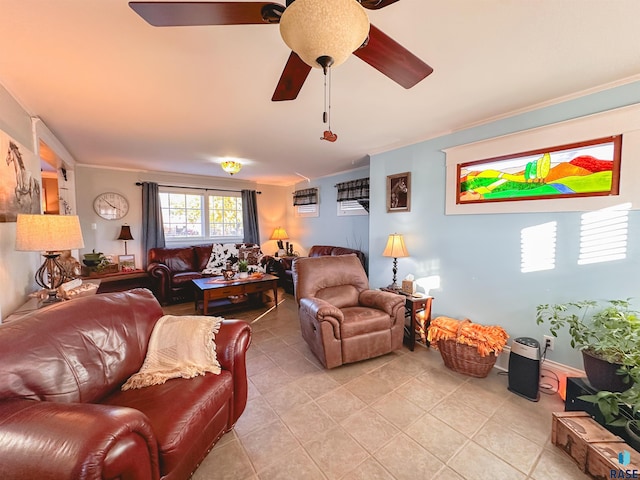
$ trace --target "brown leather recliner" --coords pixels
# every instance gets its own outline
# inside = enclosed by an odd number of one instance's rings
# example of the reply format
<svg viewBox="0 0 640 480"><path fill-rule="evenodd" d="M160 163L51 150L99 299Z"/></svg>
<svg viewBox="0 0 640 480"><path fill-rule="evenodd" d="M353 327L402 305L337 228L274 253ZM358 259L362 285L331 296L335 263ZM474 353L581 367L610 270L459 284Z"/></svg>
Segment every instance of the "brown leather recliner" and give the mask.
<svg viewBox="0 0 640 480"><path fill-rule="evenodd" d="M382 355L402 347L404 328L405 299L402 295L370 289L365 271L358 257L354 255L297 258L293 263L293 276L295 287L295 297L298 304L302 335L315 355L326 368L330 368Z"/></svg>

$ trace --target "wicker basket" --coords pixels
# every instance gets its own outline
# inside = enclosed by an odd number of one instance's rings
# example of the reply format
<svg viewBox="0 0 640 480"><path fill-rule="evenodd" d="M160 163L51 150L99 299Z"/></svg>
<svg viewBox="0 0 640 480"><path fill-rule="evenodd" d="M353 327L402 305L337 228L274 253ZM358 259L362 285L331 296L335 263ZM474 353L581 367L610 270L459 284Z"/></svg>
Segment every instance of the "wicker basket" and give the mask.
<svg viewBox="0 0 640 480"><path fill-rule="evenodd" d="M497 357L494 351L483 357L478 350L477 345L470 345L460 342L460 338L465 326L473 323L468 319L457 322L455 336L452 331L447 337L438 339L436 343L437 348L440 352L446 367L463 374L475 377L482 378L487 376L495 364ZM439 317L432 322L431 328L440 328L438 324ZM494 327L489 327L479 326L482 328L496 328ZM505 344L506 342L506 331L505 333Z"/></svg>
<svg viewBox="0 0 640 480"><path fill-rule="evenodd" d="M445 366L457 372L471 376L481 378L488 376L496 361L496 356L494 352L489 355L482 358L475 347L458 343L456 340L438 340L437 344Z"/></svg>

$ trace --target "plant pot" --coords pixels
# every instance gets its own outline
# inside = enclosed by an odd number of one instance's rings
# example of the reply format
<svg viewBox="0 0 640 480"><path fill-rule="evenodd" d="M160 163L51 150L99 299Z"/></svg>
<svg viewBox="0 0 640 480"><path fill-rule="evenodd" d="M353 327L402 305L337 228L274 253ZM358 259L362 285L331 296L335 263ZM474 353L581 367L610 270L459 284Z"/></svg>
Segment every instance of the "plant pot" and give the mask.
<svg viewBox="0 0 640 480"><path fill-rule="evenodd" d="M600 391L621 392L625 391L631 387L632 382L624 383L624 376L617 375L616 371L622 366L619 364L614 364L595 356L587 351L582 350L584 369L590 383L596 390Z"/></svg>
<svg viewBox="0 0 640 480"><path fill-rule="evenodd" d="M238 274L238 278L243 279L247 278L248 276L248 272L239 272Z"/></svg>
<svg viewBox="0 0 640 480"><path fill-rule="evenodd" d="M640 420L631 420L625 424L625 431L627 435L627 439L630 446L636 450L640 451Z"/></svg>

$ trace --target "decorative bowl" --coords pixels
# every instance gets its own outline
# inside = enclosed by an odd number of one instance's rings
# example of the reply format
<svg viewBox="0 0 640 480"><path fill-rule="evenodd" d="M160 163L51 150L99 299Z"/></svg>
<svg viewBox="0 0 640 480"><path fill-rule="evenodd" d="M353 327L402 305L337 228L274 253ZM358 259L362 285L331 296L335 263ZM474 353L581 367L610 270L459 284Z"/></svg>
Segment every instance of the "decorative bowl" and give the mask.
<svg viewBox="0 0 640 480"><path fill-rule="evenodd" d="M227 280L232 280L235 276L235 271L233 270L223 270L222 273L224 279Z"/></svg>

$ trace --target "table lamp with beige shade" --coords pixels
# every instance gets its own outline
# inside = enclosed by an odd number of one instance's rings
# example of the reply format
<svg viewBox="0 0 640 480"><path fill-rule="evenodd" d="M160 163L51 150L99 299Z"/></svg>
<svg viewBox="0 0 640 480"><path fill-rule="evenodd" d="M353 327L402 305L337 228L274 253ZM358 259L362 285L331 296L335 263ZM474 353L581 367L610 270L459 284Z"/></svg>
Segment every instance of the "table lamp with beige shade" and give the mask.
<svg viewBox="0 0 640 480"><path fill-rule="evenodd" d="M50 303L58 301L56 296L58 287L66 280L65 270L58 259L62 251L83 248L84 244L78 216L72 215L46 215L18 214L16 226L16 251L36 251L43 252L45 260L35 274L35 280L38 285L47 290L48 297L42 303Z"/></svg>
<svg viewBox="0 0 640 480"><path fill-rule="evenodd" d="M409 255L404 242L403 235L395 233L389 235L386 246L382 255L386 257L393 257L393 282L388 288L395 290L399 289L397 282L397 258L404 257L408 257Z"/></svg>

